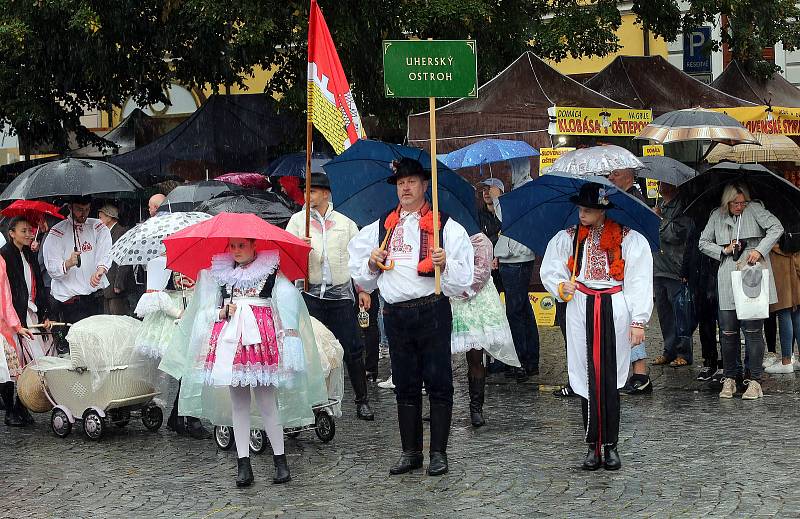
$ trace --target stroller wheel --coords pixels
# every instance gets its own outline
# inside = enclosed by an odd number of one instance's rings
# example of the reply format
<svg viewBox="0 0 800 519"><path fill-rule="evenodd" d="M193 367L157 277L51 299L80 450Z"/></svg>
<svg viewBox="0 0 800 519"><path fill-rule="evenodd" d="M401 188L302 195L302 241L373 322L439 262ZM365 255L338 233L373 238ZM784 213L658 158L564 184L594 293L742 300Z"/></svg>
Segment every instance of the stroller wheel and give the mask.
<svg viewBox="0 0 800 519"><path fill-rule="evenodd" d="M323 412L316 413L315 428L316 435L322 442L327 443L333 439L335 435L335 421L328 413L323 411Z"/></svg>
<svg viewBox="0 0 800 519"><path fill-rule="evenodd" d="M155 405L150 405L143 408L141 414L142 423L148 430L154 432L158 430L163 423L163 412L159 406Z"/></svg>
<svg viewBox="0 0 800 519"><path fill-rule="evenodd" d="M67 415L61 408L54 408L51 417L51 427L55 435L61 438L67 437L72 432L72 425L69 420Z"/></svg>
<svg viewBox="0 0 800 519"><path fill-rule="evenodd" d="M234 445L233 432L231 427L227 426L214 426L214 439L219 449L226 451L230 449Z"/></svg>
<svg viewBox="0 0 800 519"><path fill-rule="evenodd" d="M268 440L264 431L257 429L253 429L250 433L249 445L250 451L256 454L260 454L264 452L269 444Z"/></svg>
<svg viewBox="0 0 800 519"><path fill-rule="evenodd" d="M104 420L99 414L98 412L92 409L89 409L84 412L83 419L83 429L87 437L93 440L99 440L103 435L105 428Z"/></svg>

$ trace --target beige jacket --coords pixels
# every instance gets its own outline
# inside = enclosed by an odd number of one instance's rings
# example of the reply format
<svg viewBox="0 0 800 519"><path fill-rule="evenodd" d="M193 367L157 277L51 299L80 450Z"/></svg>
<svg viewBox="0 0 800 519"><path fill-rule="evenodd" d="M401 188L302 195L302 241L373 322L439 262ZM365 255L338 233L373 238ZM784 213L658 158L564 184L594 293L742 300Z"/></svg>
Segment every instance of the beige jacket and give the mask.
<svg viewBox="0 0 800 519"><path fill-rule="evenodd" d="M327 211L323 218L315 209L311 213L311 224L310 229L312 250L309 256L309 280L311 284L320 285L323 281L323 272L324 262L326 256L331 271L332 279L328 285L333 286L340 285L350 281L348 245L351 239L359 232L355 223L344 215L333 210L333 205L329 204ZM305 209L292 216L285 230L296 236L303 238L305 234Z"/></svg>

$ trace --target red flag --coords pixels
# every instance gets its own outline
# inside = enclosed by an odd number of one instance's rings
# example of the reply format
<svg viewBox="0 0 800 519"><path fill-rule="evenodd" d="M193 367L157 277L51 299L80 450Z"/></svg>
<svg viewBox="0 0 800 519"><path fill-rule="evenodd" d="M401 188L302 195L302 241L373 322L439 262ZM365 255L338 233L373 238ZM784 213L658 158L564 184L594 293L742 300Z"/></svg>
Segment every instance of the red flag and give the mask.
<svg viewBox="0 0 800 519"><path fill-rule="evenodd" d="M308 79L307 108L308 118L332 146L337 154L341 153L360 138L366 138L357 108L327 25L316 0L311 0L308 37Z"/></svg>

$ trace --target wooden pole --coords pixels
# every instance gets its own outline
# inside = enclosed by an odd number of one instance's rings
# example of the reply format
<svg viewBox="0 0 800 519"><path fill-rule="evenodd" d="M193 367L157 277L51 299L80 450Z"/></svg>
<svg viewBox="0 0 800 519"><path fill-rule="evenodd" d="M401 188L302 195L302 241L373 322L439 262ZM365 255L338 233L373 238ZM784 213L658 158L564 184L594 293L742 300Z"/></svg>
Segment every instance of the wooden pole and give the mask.
<svg viewBox="0 0 800 519"><path fill-rule="evenodd" d="M311 182L311 167L312 145L313 122L309 114L306 131L306 147L305 192L305 236L310 239L310 204ZM309 290L309 278L307 272L304 284L305 290Z"/></svg>
<svg viewBox="0 0 800 519"><path fill-rule="evenodd" d="M441 246L439 239L439 222L438 195L437 152L436 154L436 120L435 116L436 102L434 97L429 97L430 133L431 177L433 226L434 250ZM441 267L435 266L435 294L441 294Z"/></svg>

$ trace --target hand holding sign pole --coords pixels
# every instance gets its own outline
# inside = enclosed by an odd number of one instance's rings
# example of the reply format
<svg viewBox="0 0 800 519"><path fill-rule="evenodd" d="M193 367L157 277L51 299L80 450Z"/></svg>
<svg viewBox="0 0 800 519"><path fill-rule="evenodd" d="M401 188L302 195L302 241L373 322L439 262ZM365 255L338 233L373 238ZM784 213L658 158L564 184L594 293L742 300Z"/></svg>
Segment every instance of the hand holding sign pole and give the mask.
<svg viewBox="0 0 800 519"><path fill-rule="evenodd" d="M433 223L434 249L440 248L438 193L436 118L436 97L453 98L478 97L476 44L474 40L390 40L383 42L384 76L385 93L387 97L410 98L428 98L430 123L431 187ZM441 293L441 269L437 266L435 270L435 294Z"/></svg>

